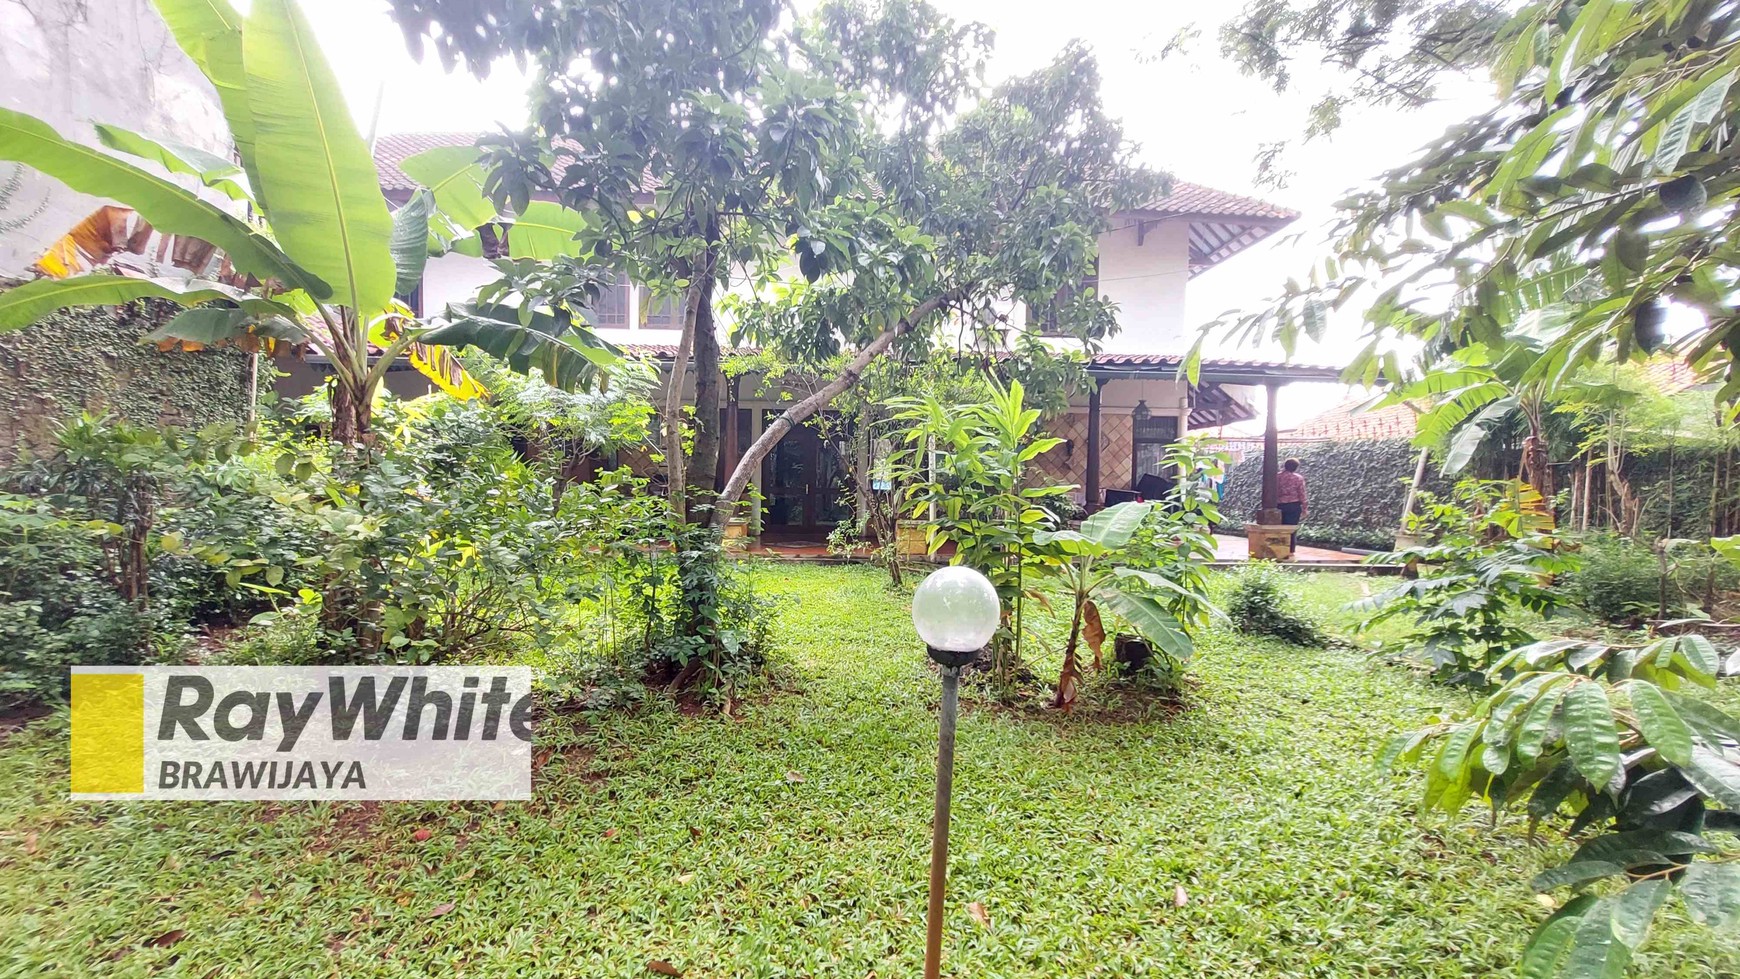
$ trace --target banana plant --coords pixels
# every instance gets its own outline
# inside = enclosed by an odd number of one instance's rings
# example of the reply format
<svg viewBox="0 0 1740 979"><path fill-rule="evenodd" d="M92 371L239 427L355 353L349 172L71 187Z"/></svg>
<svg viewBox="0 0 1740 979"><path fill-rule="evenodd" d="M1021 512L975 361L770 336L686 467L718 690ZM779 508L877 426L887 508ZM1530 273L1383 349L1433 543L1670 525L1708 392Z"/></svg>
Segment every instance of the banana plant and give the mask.
<svg viewBox="0 0 1740 979"><path fill-rule="evenodd" d="M1079 530L1042 531L1034 535L1034 544L1055 561L1072 603L1072 618L1053 706L1069 710L1077 696L1081 675L1078 654L1080 641L1085 638L1093 654L1094 669L1101 669L1106 632L1101 605L1127 624L1156 651L1180 664L1190 660L1195 647L1182 622L1153 591L1170 592L1205 607L1206 599L1159 574L1115 563L1157 506L1151 502L1126 502L1101 510L1083 520Z"/></svg>
<svg viewBox="0 0 1740 979"><path fill-rule="evenodd" d="M59 309L160 298L189 307L145 339L164 345L309 345L327 357L333 370L333 440L346 444L367 441L374 398L390 365L403 356L449 391L466 397L482 391L444 347L477 346L566 387L593 382L615 354L572 316L501 315L500 310L461 305L423 322L395 298L417 287L433 243L444 247L447 233L471 234L474 208L443 213L432 190L422 188L394 212L381 193L370 150L354 125L335 78L295 0L255 0L244 19L223 0L158 0L157 5L177 42L215 87L237 152L234 163L189 147L110 126L96 127L104 148L152 163L247 207L256 220L245 219L126 159L64 138L44 121L0 108L0 158L30 166L76 190L130 206L159 232L201 239L223 251L218 280L154 279L96 273L32 282L0 294L0 333L22 328Z"/></svg>

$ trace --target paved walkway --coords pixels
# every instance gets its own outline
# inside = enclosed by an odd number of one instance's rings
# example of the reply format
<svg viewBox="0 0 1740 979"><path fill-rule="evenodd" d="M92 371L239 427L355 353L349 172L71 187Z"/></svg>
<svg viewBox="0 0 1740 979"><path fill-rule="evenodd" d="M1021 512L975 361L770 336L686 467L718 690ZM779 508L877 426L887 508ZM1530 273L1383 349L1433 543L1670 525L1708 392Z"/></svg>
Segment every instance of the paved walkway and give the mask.
<svg viewBox="0 0 1740 979"><path fill-rule="evenodd" d="M753 544L748 552L759 556L804 559L813 559L830 557L824 540L820 534L809 538L780 539L769 537ZM1361 561L1363 557L1336 550L1301 546L1296 548L1295 563L1348 563ZM1242 561L1248 559L1247 541L1241 536L1216 534L1216 559L1222 561Z"/></svg>
<svg viewBox="0 0 1740 979"><path fill-rule="evenodd" d="M1363 556L1330 549L1318 548L1300 545L1295 548L1294 563L1345 563L1362 561ZM1245 537L1234 535L1216 534L1216 559L1223 561L1243 561L1248 559L1248 546Z"/></svg>

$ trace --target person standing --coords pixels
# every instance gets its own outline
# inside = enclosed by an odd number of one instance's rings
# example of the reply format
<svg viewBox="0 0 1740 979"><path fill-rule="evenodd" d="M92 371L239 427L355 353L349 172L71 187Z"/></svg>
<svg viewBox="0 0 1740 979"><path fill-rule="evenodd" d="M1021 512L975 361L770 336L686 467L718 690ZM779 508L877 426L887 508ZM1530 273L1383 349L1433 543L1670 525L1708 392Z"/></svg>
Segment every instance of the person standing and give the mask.
<svg viewBox="0 0 1740 979"><path fill-rule="evenodd" d="M1288 458L1283 464L1283 471L1276 475L1277 505L1280 511L1282 523L1296 527L1301 523L1307 511L1307 497L1306 480L1299 471L1300 465L1296 458ZM1296 530L1290 537L1290 550L1296 548Z"/></svg>

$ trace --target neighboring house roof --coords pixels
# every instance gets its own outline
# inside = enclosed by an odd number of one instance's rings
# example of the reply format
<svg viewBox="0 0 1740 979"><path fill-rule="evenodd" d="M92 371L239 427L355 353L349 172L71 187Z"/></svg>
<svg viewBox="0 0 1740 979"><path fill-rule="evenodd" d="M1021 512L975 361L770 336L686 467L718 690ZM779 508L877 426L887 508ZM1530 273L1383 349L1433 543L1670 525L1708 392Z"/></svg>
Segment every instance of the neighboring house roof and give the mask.
<svg viewBox="0 0 1740 979"><path fill-rule="evenodd" d="M1183 180L1173 180L1170 194L1155 199L1130 213L1138 219L1138 235L1145 232L1140 220L1149 216L1156 220L1187 218L1190 223L1190 273L1194 275L1221 262L1269 236L1299 218L1298 212L1251 197L1231 193Z"/></svg>
<svg viewBox="0 0 1740 979"><path fill-rule="evenodd" d="M1284 438L1298 440L1359 440L1376 441L1412 438L1416 431L1417 410L1406 403L1361 411L1373 399L1368 395L1353 398L1305 421L1282 434ZM1417 406L1422 410L1427 406Z"/></svg>

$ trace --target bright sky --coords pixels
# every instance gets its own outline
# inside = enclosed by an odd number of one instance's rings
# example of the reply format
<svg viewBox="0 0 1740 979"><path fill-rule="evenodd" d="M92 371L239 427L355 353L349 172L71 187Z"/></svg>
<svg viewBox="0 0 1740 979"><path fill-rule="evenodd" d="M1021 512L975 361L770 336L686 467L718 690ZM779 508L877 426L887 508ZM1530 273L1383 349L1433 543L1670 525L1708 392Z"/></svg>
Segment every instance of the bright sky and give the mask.
<svg viewBox="0 0 1740 979"><path fill-rule="evenodd" d="M1181 178L1274 201L1302 214L1294 227L1191 281L1186 322L1198 325L1233 307L1249 308L1276 292L1289 276L1303 275L1321 251L1322 231L1333 217L1333 202L1360 183L1405 160L1447 125L1478 110L1492 93L1480 82L1469 82L1437 105L1414 111L1374 110L1348 118L1334 137L1300 145L1297 140L1316 90L1307 81L1319 71L1302 64L1294 74L1308 83L1300 92L1281 97L1260 81L1243 77L1220 57L1213 29L1238 6L1226 0L1196 4L1138 4L1123 0L1078 0L1064 8L1031 0L933 0L959 19L984 21L998 34L992 79L1041 67L1071 36L1086 41L1099 57L1107 106L1142 147L1146 162ZM446 131L524 125L526 80L507 64L481 83L469 74L446 75L432 54L421 65L411 59L383 0L302 0L364 131L379 99L379 132ZM1280 420L1283 429L1340 402L1347 392L1335 385L1292 385L1282 394ZM1357 313L1334 319L1324 345L1296 353L1300 362L1338 364L1352 357L1360 331ZM1257 188L1254 158L1260 144L1281 139L1294 140L1283 166L1295 174L1284 190ZM1196 14L1204 35L1190 51L1156 64L1154 56ZM1223 346L1216 352L1231 357L1279 357L1278 349L1234 350Z"/></svg>

